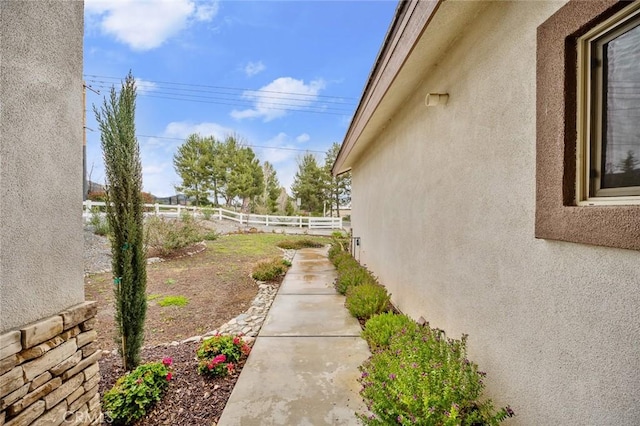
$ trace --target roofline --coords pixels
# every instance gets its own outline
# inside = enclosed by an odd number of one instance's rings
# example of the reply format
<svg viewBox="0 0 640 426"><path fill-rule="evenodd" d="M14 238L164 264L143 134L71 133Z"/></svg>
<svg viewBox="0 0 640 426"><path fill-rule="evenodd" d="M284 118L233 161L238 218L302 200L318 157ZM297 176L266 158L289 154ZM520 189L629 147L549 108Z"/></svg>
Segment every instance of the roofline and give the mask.
<svg viewBox="0 0 640 426"><path fill-rule="evenodd" d="M400 0L393 19L365 84L361 97L332 168L332 174L337 175L350 171L350 167L345 167L344 163L357 141L365 125L369 120L402 67L411 51L443 0Z"/></svg>

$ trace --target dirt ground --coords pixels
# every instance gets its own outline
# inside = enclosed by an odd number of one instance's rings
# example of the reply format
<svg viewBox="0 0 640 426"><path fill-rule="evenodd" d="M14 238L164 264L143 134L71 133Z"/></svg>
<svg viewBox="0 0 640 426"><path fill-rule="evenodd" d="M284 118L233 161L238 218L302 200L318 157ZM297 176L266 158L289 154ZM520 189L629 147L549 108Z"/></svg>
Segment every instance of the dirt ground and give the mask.
<svg viewBox="0 0 640 426"><path fill-rule="evenodd" d="M261 259L251 257L242 259L236 254L213 253L207 249L195 255L148 265L147 270L147 284L148 306L145 324L145 346L185 339L192 336L201 335L218 327L247 309L256 295L258 288L250 275L253 264ZM97 328L99 332L98 342L102 350L115 350L115 334L113 280L111 273L104 273L88 276L85 280L86 299L98 301ZM189 300L186 306L160 306L159 302L166 296L184 296Z"/></svg>

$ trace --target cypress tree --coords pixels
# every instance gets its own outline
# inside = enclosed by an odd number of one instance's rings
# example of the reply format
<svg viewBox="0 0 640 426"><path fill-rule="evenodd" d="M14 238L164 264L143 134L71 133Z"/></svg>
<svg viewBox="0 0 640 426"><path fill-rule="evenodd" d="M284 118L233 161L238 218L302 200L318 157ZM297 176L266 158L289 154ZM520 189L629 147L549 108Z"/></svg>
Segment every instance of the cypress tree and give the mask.
<svg viewBox="0 0 640 426"><path fill-rule="evenodd" d="M132 370L140 363L140 351L144 337L144 324L147 306L145 293L146 289L146 260L143 233L142 170L139 152L139 147L135 134L135 103L136 97L135 80L130 71L118 92L112 86L109 97L105 98L100 111L94 105L94 111L101 133L101 144L104 158L106 182L106 206L107 218L111 231L112 268L114 279L115 309L115 317L118 330L117 337L118 346L125 370Z"/></svg>

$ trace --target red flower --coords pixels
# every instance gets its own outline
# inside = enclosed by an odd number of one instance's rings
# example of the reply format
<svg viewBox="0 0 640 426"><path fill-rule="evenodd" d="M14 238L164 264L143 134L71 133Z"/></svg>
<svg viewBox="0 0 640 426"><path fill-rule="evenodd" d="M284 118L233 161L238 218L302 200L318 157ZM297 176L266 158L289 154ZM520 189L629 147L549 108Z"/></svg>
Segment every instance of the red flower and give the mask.
<svg viewBox="0 0 640 426"><path fill-rule="evenodd" d="M247 344L244 344L241 349L241 350L244 355L248 355L250 353L251 349Z"/></svg>
<svg viewBox="0 0 640 426"><path fill-rule="evenodd" d="M142 378L138 378L136 381L136 384L140 384L144 381L143 380Z"/></svg>
<svg viewBox="0 0 640 426"><path fill-rule="evenodd" d="M172 378L172 374L170 371L168 374L167 372L166 379L168 381L170 381Z"/></svg>
<svg viewBox="0 0 640 426"><path fill-rule="evenodd" d="M226 361L226 356L223 354L218 354L213 360L214 363L216 364L221 363Z"/></svg>
<svg viewBox="0 0 640 426"><path fill-rule="evenodd" d="M232 373L230 372L234 371L235 367L233 363L228 363L226 367L227 367L228 373Z"/></svg>
<svg viewBox="0 0 640 426"><path fill-rule="evenodd" d="M172 365L172 358L168 357L164 357L162 361L163 365L166 365L164 366L168 367Z"/></svg>
<svg viewBox="0 0 640 426"><path fill-rule="evenodd" d="M236 336L238 337L236 337L233 339L233 343L234 345L238 345L240 342L240 337Z"/></svg>

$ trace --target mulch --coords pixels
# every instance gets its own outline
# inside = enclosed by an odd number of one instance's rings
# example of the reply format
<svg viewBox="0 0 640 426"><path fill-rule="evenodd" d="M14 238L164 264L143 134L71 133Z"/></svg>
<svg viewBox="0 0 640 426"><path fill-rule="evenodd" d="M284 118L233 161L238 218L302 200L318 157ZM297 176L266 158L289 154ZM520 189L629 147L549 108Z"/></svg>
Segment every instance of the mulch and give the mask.
<svg viewBox="0 0 640 426"><path fill-rule="evenodd" d="M161 345L143 349L142 354L143 362L161 361L165 357L171 357L173 361L172 379L168 389L163 398L145 417L135 423L135 426L149 426L160 425L185 426L216 425L244 365L244 360L236 365L236 370L232 375L214 379L198 375L195 354L200 342L191 342L174 345ZM110 353L100 359L100 367L102 378L100 382L99 391L101 396L115 384L116 380L125 373L119 355ZM102 425L110 424L106 414Z"/></svg>

